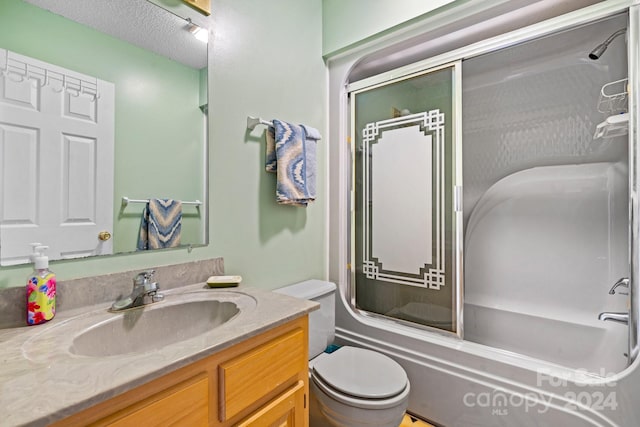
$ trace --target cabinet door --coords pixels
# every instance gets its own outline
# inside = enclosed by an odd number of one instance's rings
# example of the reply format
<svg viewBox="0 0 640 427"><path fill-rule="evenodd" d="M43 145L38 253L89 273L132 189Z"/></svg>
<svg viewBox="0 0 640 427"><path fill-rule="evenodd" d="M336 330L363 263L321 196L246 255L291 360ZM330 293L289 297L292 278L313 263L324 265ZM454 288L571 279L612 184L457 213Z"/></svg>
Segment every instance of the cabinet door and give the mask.
<svg viewBox="0 0 640 427"><path fill-rule="evenodd" d="M220 391L220 407L219 420L225 422L232 418L262 399L267 400L277 388L281 390L288 384L294 384L301 372L307 372L308 367L307 344L307 337L303 329L297 329L285 334L224 363L219 365Z"/></svg>
<svg viewBox="0 0 640 427"><path fill-rule="evenodd" d="M291 427L295 426L300 427L305 426L305 410L306 402L304 382L299 380L296 385L289 389L260 409L248 418L241 422L237 427Z"/></svg>

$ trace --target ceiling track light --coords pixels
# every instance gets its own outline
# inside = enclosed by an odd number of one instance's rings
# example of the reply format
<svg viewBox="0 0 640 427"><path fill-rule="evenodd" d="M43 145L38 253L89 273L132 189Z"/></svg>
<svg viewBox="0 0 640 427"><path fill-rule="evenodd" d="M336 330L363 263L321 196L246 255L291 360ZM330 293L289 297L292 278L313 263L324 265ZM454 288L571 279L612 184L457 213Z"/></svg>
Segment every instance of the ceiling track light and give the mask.
<svg viewBox="0 0 640 427"><path fill-rule="evenodd" d="M188 21L187 27L186 29L197 39L202 42L207 43L208 41L208 31L205 29L192 22L191 18L187 18L187 23Z"/></svg>

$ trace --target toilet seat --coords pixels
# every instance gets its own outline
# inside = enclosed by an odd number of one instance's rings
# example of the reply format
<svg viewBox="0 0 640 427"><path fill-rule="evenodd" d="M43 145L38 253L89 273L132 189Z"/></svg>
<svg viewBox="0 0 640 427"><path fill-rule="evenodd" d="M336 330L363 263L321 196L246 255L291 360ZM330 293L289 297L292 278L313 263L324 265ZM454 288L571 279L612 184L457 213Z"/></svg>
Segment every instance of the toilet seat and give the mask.
<svg viewBox="0 0 640 427"><path fill-rule="evenodd" d="M311 372L312 379L318 388L334 399L347 405L361 408L380 409L388 408L396 405L408 396L409 390L408 379L404 370L397 362L382 354L369 350L345 346L314 363Z"/></svg>

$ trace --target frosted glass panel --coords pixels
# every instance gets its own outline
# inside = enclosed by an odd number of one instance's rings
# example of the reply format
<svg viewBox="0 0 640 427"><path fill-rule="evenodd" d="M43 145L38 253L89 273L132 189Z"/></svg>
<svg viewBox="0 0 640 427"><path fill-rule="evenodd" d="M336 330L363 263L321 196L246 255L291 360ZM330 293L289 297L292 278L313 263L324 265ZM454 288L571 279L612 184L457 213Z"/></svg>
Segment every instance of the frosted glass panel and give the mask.
<svg viewBox="0 0 640 427"><path fill-rule="evenodd" d="M444 269L442 260L444 252L444 220L443 179L438 175L443 169L444 156L443 139L445 117L439 110L424 112L366 124L363 135L364 165L363 169L364 197L363 241L364 251L363 270L367 278L402 284L423 286L438 290L444 283Z"/></svg>
<svg viewBox="0 0 640 427"><path fill-rule="evenodd" d="M400 271L417 274L424 263L432 263L432 247L422 243L432 241L432 231L431 227L432 211L431 195L429 191L413 191L410 198L397 189L408 187L413 183L424 183L426 188L432 187L431 153L433 137L420 131L420 126L416 124L408 127L393 128L382 133L377 143L371 145L371 228L368 233L372 236L371 255L379 260L386 270ZM401 251L405 247L413 247L412 251ZM399 212L402 217L402 222L398 223L397 219Z"/></svg>
<svg viewBox="0 0 640 427"><path fill-rule="evenodd" d="M454 105L453 86L454 66L355 93L354 130L355 207L353 220L355 233L354 258L355 271L353 275L356 307L374 314L454 332L458 330L456 314L456 286L455 235L456 213L453 209L454 164L453 129Z"/></svg>

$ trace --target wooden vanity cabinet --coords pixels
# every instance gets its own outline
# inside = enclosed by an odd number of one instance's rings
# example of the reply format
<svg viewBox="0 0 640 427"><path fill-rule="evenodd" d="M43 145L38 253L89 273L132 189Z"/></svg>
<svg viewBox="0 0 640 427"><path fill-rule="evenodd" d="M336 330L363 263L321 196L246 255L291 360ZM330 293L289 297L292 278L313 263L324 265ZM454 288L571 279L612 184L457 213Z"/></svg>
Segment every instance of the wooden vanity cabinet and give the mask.
<svg viewBox="0 0 640 427"><path fill-rule="evenodd" d="M270 426L308 426L308 321L305 315L177 370L53 424L52 427L71 426L112 426L121 427L180 426L240 426L247 427Z"/></svg>

